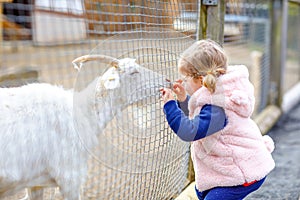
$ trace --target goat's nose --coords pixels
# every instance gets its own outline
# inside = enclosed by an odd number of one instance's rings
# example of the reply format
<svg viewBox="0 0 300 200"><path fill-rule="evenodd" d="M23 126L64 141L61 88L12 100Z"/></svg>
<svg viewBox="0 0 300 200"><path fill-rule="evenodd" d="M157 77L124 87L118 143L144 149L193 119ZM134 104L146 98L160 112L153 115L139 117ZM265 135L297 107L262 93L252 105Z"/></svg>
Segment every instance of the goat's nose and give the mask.
<svg viewBox="0 0 300 200"><path fill-rule="evenodd" d="M165 81L167 82L166 87L172 89L173 84L172 83L170 79L166 78Z"/></svg>

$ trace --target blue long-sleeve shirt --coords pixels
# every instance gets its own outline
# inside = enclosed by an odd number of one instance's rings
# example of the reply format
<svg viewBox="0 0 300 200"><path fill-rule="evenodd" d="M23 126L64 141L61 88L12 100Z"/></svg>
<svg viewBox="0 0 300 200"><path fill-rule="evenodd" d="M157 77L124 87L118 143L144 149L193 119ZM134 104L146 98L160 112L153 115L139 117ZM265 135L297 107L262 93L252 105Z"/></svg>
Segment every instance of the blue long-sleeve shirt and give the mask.
<svg viewBox="0 0 300 200"><path fill-rule="evenodd" d="M164 111L166 115L166 118L172 130L176 133L178 137L185 141L195 141L210 135L224 128L227 123L227 119L223 108L218 106L207 104L203 106L200 112L197 116L192 119L188 119L188 103L189 97L183 102L178 102L174 100L168 101L164 106Z"/></svg>

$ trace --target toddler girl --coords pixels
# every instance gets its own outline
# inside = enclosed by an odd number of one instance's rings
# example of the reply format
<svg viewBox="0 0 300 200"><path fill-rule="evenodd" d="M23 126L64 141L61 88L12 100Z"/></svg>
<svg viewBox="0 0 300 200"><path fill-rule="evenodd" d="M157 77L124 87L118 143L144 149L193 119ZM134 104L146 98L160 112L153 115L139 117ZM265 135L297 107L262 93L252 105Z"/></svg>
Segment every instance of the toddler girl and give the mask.
<svg viewBox="0 0 300 200"><path fill-rule="evenodd" d="M164 102L164 111L167 120L171 128L182 140L192 142L191 147L191 154L195 172L196 186L196 192L199 199L212 200L238 200L243 198L260 187L269 173L275 166L271 153L274 149L274 144L272 139L268 136L263 136L254 121L250 118L254 108L254 90L253 86L249 81L249 74L247 69L244 65L227 66L227 58L222 47L212 40L201 40L196 42L184 51L179 61L178 69L183 78L175 82L172 89L165 88L161 88L162 98ZM174 92L177 100L174 98Z"/></svg>

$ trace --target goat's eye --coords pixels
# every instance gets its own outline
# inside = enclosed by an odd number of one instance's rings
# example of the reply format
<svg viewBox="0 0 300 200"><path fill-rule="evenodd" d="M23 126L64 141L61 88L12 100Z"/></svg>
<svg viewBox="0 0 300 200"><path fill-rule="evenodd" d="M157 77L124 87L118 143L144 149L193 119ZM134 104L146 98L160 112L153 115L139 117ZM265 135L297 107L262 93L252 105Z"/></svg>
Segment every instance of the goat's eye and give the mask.
<svg viewBox="0 0 300 200"><path fill-rule="evenodd" d="M139 73L138 71L134 71L129 74L132 75Z"/></svg>
<svg viewBox="0 0 300 200"><path fill-rule="evenodd" d="M139 73L138 69L134 68L130 71L130 75L133 75Z"/></svg>

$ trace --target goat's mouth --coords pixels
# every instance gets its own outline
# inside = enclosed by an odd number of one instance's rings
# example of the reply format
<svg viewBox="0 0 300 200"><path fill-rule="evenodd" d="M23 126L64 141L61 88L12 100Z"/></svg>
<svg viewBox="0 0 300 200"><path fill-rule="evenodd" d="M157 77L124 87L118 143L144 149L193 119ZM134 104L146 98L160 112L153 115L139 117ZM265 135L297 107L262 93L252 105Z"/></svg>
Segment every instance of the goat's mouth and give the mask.
<svg viewBox="0 0 300 200"><path fill-rule="evenodd" d="M164 85L162 86L170 89L173 89L173 83L170 79L166 78L165 81L166 81L166 85Z"/></svg>

